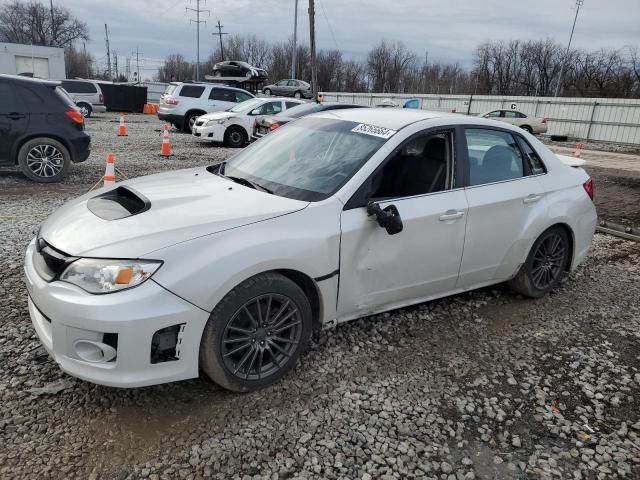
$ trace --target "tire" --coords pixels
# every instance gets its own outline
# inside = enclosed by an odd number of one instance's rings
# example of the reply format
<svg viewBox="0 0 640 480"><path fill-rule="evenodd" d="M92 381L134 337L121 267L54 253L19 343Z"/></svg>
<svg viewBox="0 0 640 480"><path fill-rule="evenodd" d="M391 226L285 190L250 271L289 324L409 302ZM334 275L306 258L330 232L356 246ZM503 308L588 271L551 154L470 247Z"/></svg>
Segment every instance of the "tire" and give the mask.
<svg viewBox="0 0 640 480"><path fill-rule="evenodd" d="M216 70L213 75L215 76L213 77L222 77L222 72L218 70Z"/></svg>
<svg viewBox="0 0 640 480"><path fill-rule="evenodd" d="M526 125L522 126L521 125L521 130L522 129L531 134L533 134L533 130L530 126Z"/></svg>
<svg viewBox="0 0 640 480"><path fill-rule="evenodd" d="M265 273L254 276L236 287L224 297L212 312L202 335L199 357L202 370L218 385L235 392L249 392L277 382L293 368L308 344L312 329L312 313L310 303L303 291L291 280L277 273Z"/></svg>
<svg viewBox="0 0 640 480"><path fill-rule="evenodd" d="M509 286L518 293L533 298L540 298L552 290L559 284L567 269L570 259L570 241L566 231L557 225L543 232L533 245L526 260L515 277L509 281ZM553 247L557 241L557 248Z"/></svg>
<svg viewBox="0 0 640 480"><path fill-rule="evenodd" d="M294 98L298 99L302 98L302 93L300 91L296 91L294 94Z"/></svg>
<svg viewBox="0 0 640 480"><path fill-rule="evenodd" d="M267 88L263 90L263 93L268 96L271 96L272 92L271 93L271 89Z"/></svg>
<svg viewBox="0 0 640 480"><path fill-rule="evenodd" d="M77 106L84 117L87 118L91 117L92 111L92 106L84 102L82 103L77 104Z"/></svg>
<svg viewBox="0 0 640 480"><path fill-rule="evenodd" d="M43 183L53 183L61 181L67 175L71 160L70 154L68 150L63 144L56 140L45 137L39 137L27 141L20 149L18 153L18 164L23 174L31 180Z"/></svg>
<svg viewBox="0 0 640 480"><path fill-rule="evenodd" d="M192 127L196 120L198 116L204 115L204 113L200 112L191 112L185 117L183 126L183 130L187 133L191 133L192 131Z"/></svg>
<svg viewBox="0 0 640 480"><path fill-rule="evenodd" d="M229 147L234 148L241 148L246 144L248 140L246 132L240 127L235 126L231 126L225 131L224 140L224 144Z"/></svg>

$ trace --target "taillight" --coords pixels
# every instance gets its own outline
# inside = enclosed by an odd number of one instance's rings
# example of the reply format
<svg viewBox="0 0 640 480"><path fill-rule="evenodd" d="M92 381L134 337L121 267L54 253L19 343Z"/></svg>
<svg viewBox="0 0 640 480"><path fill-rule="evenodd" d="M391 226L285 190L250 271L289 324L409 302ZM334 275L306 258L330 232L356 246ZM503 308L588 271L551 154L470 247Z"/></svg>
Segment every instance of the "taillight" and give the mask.
<svg viewBox="0 0 640 480"><path fill-rule="evenodd" d="M594 195L594 186L593 181L590 177L583 185L583 187L585 191L591 200L593 201Z"/></svg>
<svg viewBox="0 0 640 480"><path fill-rule="evenodd" d="M82 114L78 111L73 110L69 110L64 113L70 118L72 122L79 125L83 125L84 123L84 118Z"/></svg>
<svg viewBox="0 0 640 480"><path fill-rule="evenodd" d="M179 101L175 99L171 98L165 100L165 103L171 105L178 105Z"/></svg>
<svg viewBox="0 0 640 480"><path fill-rule="evenodd" d="M281 126L279 123L275 123L270 126L270 131L273 131L277 129Z"/></svg>
<svg viewBox="0 0 640 480"><path fill-rule="evenodd" d="M103 94L100 94L99 97L99 103L103 104L104 102L104 98Z"/></svg>

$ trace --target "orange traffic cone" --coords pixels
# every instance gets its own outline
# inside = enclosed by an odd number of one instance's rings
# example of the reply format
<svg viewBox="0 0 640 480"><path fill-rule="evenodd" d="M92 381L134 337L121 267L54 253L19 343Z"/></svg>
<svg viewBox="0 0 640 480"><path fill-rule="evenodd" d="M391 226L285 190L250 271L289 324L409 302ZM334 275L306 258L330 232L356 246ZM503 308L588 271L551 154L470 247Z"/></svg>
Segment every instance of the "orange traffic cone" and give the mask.
<svg viewBox="0 0 640 480"><path fill-rule="evenodd" d="M104 182L103 186L107 186L115 184L115 158L113 153L108 153L106 160L106 165L105 174L103 177Z"/></svg>
<svg viewBox="0 0 640 480"><path fill-rule="evenodd" d="M120 112L120 119L119 123L118 136L127 136L126 126L125 123L124 114Z"/></svg>
<svg viewBox="0 0 640 480"><path fill-rule="evenodd" d="M580 159L581 159L581 157L582 143L581 145L580 143L576 145L576 149L574 153L574 157Z"/></svg>
<svg viewBox="0 0 640 480"><path fill-rule="evenodd" d="M172 155L172 153L169 138L168 125L165 123L163 126L162 144L161 149L160 155L164 157L168 157Z"/></svg>

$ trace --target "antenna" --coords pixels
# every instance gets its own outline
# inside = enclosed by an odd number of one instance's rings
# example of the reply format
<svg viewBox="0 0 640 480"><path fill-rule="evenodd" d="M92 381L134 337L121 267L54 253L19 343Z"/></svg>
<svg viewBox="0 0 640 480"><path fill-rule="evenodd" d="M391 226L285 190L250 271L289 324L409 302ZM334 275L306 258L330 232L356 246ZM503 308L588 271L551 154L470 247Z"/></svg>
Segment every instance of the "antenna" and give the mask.
<svg viewBox="0 0 640 480"><path fill-rule="evenodd" d="M200 30L200 23L206 23L206 21L200 19L200 14L205 12L210 14L210 10L202 9L200 7L201 2L206 4L206 0L196 0L196 8L185 7L186 11L192 11L196 13L196 20L190 19L190 22L196 23L197 31L197 48L196 71L195 80L199 82L200 64L200 36L199 38Z"/></svg>

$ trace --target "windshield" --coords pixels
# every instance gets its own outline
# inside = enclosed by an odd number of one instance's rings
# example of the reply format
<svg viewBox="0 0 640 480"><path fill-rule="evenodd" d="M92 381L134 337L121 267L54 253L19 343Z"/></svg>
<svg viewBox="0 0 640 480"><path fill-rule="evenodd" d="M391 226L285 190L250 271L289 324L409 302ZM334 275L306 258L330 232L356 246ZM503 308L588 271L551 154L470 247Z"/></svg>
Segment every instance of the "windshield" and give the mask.
<svg viewBox="0 0 640 480"><path fill-rule="evenodd" d="M316 118L304 118L279 129L251 145L227 162L222 173L227 176L238 177L249 180L271 191L276 195L307 201L320 201L333 194L385 143L386 139L373 135L352 131L359 123L332 119Z"/></svg>
<svg viewBox="0 0 640 480"><path fill-rule="evenodd" d="M315 103L304 103L306 104L299 105L286 110L278 114L285 117L298 118L316 112L324 110L323 105Z"/></svg>
<svg viewBox="0 0 640 480"><path fill-rule="evenodd" d="M230 112L239 113L243 113L248 112L260 106L264 103L263 100L250 99L240 103L226 111Z"/></svg>

